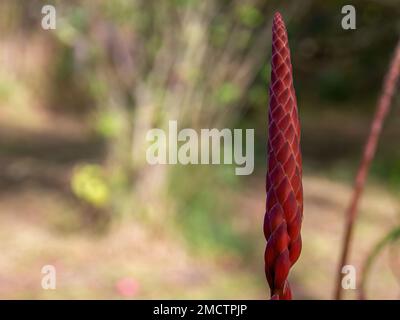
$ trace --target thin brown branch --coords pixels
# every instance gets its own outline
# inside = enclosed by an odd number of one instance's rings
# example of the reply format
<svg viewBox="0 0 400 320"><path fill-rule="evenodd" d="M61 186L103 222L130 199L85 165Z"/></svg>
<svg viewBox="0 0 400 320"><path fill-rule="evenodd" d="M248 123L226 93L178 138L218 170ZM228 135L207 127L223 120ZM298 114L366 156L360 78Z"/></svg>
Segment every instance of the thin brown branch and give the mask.
<svg viewBox="0 0 400 320"><path fill-rule="evenodd" d="M375 154L377 145L381 132L383 123L389 111L392 99L395 93L396 87L400 73L400 40L399 40L389 69L384 82L381 96L378 101L376 112L371 126L369 135L365 145L364 152L356 178L352 196L346 214L345 234L344 236L340 261L337 272L337 280L336 285L335 298L339 300L342 296L342 273L341 273L343 266L347 263L354 225L357 215L358 204L363 190L371 163Z"/></svg>

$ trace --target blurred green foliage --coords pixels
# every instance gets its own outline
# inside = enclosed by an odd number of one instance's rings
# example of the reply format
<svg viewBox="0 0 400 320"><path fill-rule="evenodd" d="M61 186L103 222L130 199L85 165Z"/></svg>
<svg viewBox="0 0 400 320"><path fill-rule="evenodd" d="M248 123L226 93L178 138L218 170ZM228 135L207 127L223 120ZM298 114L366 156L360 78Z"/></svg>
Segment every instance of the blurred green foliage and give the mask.
<svg viewBox="0 0 400 320"><path fill-rule="evenodd" d="M396 156L388 159L383 158L379 157L372 165L372 169L371 170L372 174L380 179L380 181L393 188L398 192L400 191L400 156Z"/></svg>
<svg viewBox="0 0 400 320"><path fill-rule="evenodd" d="M264 18L263 14L258 10L255 6L247 4L242 4L238 6L237 13L241 22L246 26L252 28L259 26L262 22Z"/></svg>
<svg viewBox="0 0 400 320"><path fill-rule="evenodd" d="M117 113L107 112L99 112L95 117L94 124L95 122L95 131L101 136L105 138L112 138L112 137L116 138L121 134L123 125L123 121L119 117L121 116Z"/></svg>
<svg viewBox="0 0 400 320"><path fill-rule="evenodd" d="M364 263L361 281L361 288L363 289L363 293L365 296L365 291L368 277L369 278L373 263L374 263L383 250L390 245L393 245L399 242L400 236L400 226L396 226L387 232L385 236L377 242L369 253ZM397 272L393 269L394 276L397 277ZM362 299L367 299L364 295Z"/></svg>
<svg viewBox="0 0 400 320"><path fill-rule="evenodd" d="M86 164L76 168L73 174L71 182L71 187L76 196L89 203L96 207L103 207L107 205L109 201L110 195L110 190L104 175L103 168L97 165L92 165Z"/></svg>
<svg viewBox="0 0 400 320"><path fill-rule="evenodd" d="M224 106L232 103L237 101L237 100L240 96L240 88L235 85L235 84L228 82L226 82L221 85L217 90L216 95L216 99L219 105Z"/></svg>
<svg viewBox="0 0 400 320"><path fill-rule="evenodd" d="M205 166L179 166L172 170L169 189L172 195L177 201L177 215L175 218L175 222L179 229L186 237L195 250L206 253L230 252L248 256L254 253L252 246L252 236L235 228L234 222L238 217L239 212L235 208L235 204L229 202L230 196L222 197L220 195L230 190L239 188L239 182L236 176L232 175L234 168L228 165L211 167ZM196 181L196 186L193 185L193 181Z"/></svg>

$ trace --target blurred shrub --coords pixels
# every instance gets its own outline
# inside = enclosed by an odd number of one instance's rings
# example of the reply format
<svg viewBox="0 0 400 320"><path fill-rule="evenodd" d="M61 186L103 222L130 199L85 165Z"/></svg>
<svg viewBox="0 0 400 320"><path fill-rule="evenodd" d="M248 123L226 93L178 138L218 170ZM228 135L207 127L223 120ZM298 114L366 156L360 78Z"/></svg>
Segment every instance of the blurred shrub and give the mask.
<svg viewBox="0 0 400 320"><path fill-rule="evenodd" d="M112 138L116 137L120 135L123 127L123 122L118 113L106 112L99 112L95 117L94 124L94 128L97 134L105 138Z"/></svg>
<svg viewBox="0 0 400 320"><path fill-rule="evenodd" d="M371 173L375 176L386 184L397 189L400 189L400 157L394 156L390 158L378 158L372 165Z"/></svg>
<svg viewBox="0 0 400 320"><path fill-rule="evenodd" d="M216 96L217 103L222 106L223 106L236 102L240 96L240 88L234 84L230 82L225 82L227 83L224 83L217 89Z"/></svg>
<svg viewBox="0 0 400 320"><path fill-rule="evenodd" d="M179 229L186 237L190 245L197 250L208 254L222 252L229 252L239 254L245 256L253 254L252 245L252 237L236 229L234 221L237 217L232 196L227 190L231 190L239 187L237 178L234 174L234 169L231 165L211 166L180 166L171 172L170 186L171 194L177 201L177 214L175 221ZM196 180L196 188L187 187Z"/></svg>
<svg viewBox="0 0 400 320"><path fill-rule="evenodd" d="M262 22L263 22L264 18L263 14L254 6L249 4L242 4L238 6L237 13L241 22L246 26L252 28L259 26Z"/></svg>
<svg viewBox="0 0 400 320"><path fill-rule="evenodd" d="M327 70L321 74L318 82L319 90L320 95L322 99L326 99L326 100L338 102L343 101L347 99L351 96L352 87L351 82L346 75L339 71L335 70Z"/></svg>
<svg viewBox="0 0 400 320"><path fill-rule="evenodd" d="M102 167L97 165L85 164L87 165L78 166L75 170L72 177L71 182L71 186L74 193L77 197L85 201L94 206L99 208L104 207L108 204L110 195L110 190L105 178L105 176Z"/></svg>

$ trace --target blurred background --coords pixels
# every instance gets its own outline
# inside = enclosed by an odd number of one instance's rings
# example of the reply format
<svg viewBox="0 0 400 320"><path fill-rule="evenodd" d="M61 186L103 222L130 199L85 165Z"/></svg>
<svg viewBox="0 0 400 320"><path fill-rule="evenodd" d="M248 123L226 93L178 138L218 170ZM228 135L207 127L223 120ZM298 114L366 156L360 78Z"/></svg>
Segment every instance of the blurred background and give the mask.
<svg viewBox="0 0 400 320"><path fill-rule="evenodd" d="M266 142L271 23L274 12L280 10L287 24L302 127L305 205L303 228L303 253L289 276L296 299L332 299L344 223L344 212L385 73L400 33L400 0L329 1L223 0L173 0L25 1L2 0L0 7L0 298L63 299L101 298L122 299L183 298L266 299L269 293L263 270L264 238L262 230L265 202ZM146 142L143 135L152 127L164 128L171 119L177 119L179 128L255 128L256 169L251 176L235 176L233 167L226 165L202 166L148 166L145 160ZM377 242L400 223L400 110L397 96L387 120L361 205L349 262L359 270ZM400 246L394 242L380 253L374 263L366 288L368 298L399 299ZM54 31L41 29L42 7L45 3L55 5L58 25ZM343 30L341 8L347 4L355 5L357 15L357 30ZM44 290L41 286L43 265L55 265L57 272L57 290ZM356 298L355 290L347 290L344 297Z"/></svg>

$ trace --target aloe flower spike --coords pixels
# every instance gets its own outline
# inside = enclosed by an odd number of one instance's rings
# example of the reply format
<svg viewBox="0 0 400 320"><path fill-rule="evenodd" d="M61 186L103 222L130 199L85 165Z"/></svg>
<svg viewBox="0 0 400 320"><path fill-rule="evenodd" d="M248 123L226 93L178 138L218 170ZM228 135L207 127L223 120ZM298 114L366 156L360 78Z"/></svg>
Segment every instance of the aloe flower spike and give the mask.
<svg viewBox="0 0 400 320"><path fill-rule="evenodd" d="M290 270L299 257L301 251L302 243L300 232L302 220L303 206L302 175L302 162L300 146L300 126L296 98L293 83L291 59L286 28L280 13L276 13L273 20L272 35L272 47L270 92L268 150L268 168L266 180L266 189L267 193L265 218L264 223L264 232L267 243L265 254L265 272L271 293L271 299L292 299L292 293L287 279Z"/></svg>

